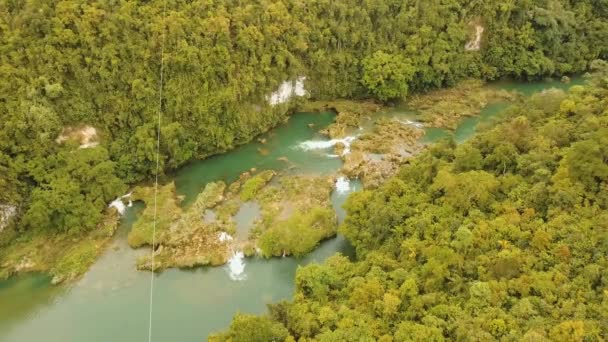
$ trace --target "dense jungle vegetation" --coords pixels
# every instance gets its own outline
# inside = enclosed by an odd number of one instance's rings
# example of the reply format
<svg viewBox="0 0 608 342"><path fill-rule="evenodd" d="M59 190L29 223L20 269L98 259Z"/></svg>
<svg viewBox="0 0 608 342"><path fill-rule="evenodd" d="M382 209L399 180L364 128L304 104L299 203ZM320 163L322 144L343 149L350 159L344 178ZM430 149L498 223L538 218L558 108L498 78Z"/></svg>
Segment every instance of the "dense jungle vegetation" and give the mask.
<svg viewBox="0 0 608 342"><path fill-rule="evenodd" d="M155 124L159 99L158 90L162 33L166 32L161 162L163 170L172 170L192 159L220 152L244 142L282 121L293 103L270 107L266 97L284 81L303 75L312 98L376 98L383 101L404 98L408 93L449 86L464 78L494 79L508 77L529 79L583 72L591 60L608 57L605 39L608 35L608 4L604 1L582 0L511 1L415 0L259 0L251 1L231 0L167 1L166 20L162 20L163 1L1 0L0 11L0 203L17 207L21 219L17 227L21 231L38 229L56 232L80 232L90 230L99 222L104 206L130 184L149 178L155 167ZM77 128L88 124L98 129L100 146L80 150L76 141L56 142L65 128ZM464 45L474 35L474 25L485 26L481 50L465 52Z"/></svg>
<svg viewBox="0 0 608 342"><path fill-rule="evenodd" d="M544 92L506 110L500 123L458 146L450 139L433 146L404 166L396 176L377 189L361 191L350 196L346 204L347 217L340 229L356 248L357 262L338 255L321 265L313 264L298 270L293 301L271 305L268 316L237 315L228 331L213 337L212 341L507 341L604 341L608 336L608 169L608 63L594 62L601 70L589 86L574 86L568 94L558 90Z"/></svg>

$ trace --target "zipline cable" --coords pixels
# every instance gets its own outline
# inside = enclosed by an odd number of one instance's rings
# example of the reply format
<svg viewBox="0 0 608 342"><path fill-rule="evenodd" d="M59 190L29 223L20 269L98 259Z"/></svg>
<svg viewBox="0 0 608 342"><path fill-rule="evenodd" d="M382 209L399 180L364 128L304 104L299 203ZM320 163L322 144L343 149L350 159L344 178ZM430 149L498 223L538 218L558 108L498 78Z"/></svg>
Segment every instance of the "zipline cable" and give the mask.
<svg viewBox="0 0 608 342"><path fill-rule="evenodd" d="M157 203L158 183L160 151L161 122L162 118L163 81L164 71L164 58L165 36L166 8L166 0L163 0L163 7L162 20L161 43L160 70L159 91L158 116L157 119L157 133L156 156L156 170L155 175L154 198L153 228L152 235L151 261L150 274L150 286L149 309L149 319L148 342L152 342L152 327L153 305L153 297L155 273L154 269L155 263L155 238L157 218Z"/></svg>

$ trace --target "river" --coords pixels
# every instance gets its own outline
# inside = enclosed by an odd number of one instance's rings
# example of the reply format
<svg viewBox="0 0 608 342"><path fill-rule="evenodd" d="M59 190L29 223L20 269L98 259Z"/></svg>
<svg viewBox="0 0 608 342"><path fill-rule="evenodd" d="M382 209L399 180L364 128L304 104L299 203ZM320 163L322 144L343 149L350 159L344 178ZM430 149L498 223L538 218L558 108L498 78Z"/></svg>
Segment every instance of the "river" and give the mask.
<svg viewBox="0 0 608 342"><path fill-rule="evenodd" d="M26 275L0 282L0 341L141 341L147 339L150 273L136 271L134 264L136 256L148 250L133 250L127 245L126 236L144 205L136 203L125 215L111 245L80 281L70 286L51 286L48 276L37 274ZM352 256L353 250L344 238L340 236L322 243L317 249L303 259L275 258L271 259L249 258L245 260L246 280L234 281L229 277L227 266L189 270L169 269L155 276L153 335L155 341L202 341L209 333L226 328L235 312L262 313L266 310L266 304L289 298L293 293L295 272L299 266L314 262L321 262L337 252ZM327 174L335 172L341 165L340 159L331 156L331 150L306 150L298 147L303 142L313 140L328 140L316 132L331 123L335 116L331 113L298 113L291 116L288 122L262 136L266 143L253 142L226 153L187 165L174 175L178 193L184 196L183 205L188 206L206 183L217 180L232 181L249 168L282 170L298 174ZM477 125L490 119L509 104L497 103L486 107L479 117L465 118L454 132L456 141L463 141L473 134ZM552 87L565 88L583 82L579 77L568 85L557 82L520 83L510 82L497 83L492 86L519 91L527 95ZM350 181L350 190L332 193L332 202L341 221L345 215L341 205L350 192L358 190L361 186L357 181ZM425 141L431 142L448 134L444 129L427 129ZM290 163L277 159L286 156Z"/></svg>

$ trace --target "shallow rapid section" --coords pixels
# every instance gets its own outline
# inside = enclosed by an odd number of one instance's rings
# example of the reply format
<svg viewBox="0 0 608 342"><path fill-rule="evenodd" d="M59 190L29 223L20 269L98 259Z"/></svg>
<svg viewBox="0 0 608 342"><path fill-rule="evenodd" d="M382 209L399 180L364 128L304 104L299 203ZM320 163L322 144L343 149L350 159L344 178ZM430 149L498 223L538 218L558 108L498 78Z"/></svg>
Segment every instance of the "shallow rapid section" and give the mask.
<svg viewBox="0 0 608 342"><path fill-rule="evenodd" d="M265 134L254 142L240 146L229 152L211 157L201 161L194 162L182 168L175 176L177 191L185 197L183 204L188 206L207 183L220 180L229 184L238 179L239 175L253 168L258 171L268 170L269 169L297 174L332 174L343 164L339 158L330 158L321 150L307 150L299 148L300 144L309 141L327 141L328 139L317 132L334 121L335 113L298 113L291 116L290 120L280 127Z"/></svg>
<svg viewBox="0 0 608 342"><path fill-rule="evenodd" d="M311 140L305 141L299 144L300 148L306 151L313 150L326 150L334 147L339 144L342 144L344 147L341 155L346 155L350 153L350 147L353 141L355 141L357 137L355 136L348 136L344 138L339 138L328 140ZM331 153L327 156L333 156Z"/></svg>
<svg viewBox="0 0 608 342"><path fill-rule="evenodd" d="M340 194L344 194L349 192L351 188L349 179L343 176L339 176L341 177L338 177L335 183L335 188L336 192Z"/></svg>

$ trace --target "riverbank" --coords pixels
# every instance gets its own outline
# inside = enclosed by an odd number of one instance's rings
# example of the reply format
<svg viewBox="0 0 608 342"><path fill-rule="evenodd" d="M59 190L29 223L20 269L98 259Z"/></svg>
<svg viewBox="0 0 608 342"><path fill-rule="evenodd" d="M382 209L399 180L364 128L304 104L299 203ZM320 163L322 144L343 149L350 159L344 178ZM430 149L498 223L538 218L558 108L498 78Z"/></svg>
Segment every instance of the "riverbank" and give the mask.
<svg viewBox="0 0 608 342"><path fill-rule="evenodd" d="M69 284L77 282L104 251L115 231L121 216L112 209L108 209L102 224L85 234L52 234L33 231L17 236L17 232L10 227L3 230L0 234L0 279L32 273L51 274L54 284ZM298 165L304 165L304 169L310 167L323 172L336 169L339 165L337 160L328 160L323 156L301 159L300 155L290 156L290 147L274 149L272 155L263 155L258 151L268 148L274 148L272 141L276 138L276 131L270 130L252 139L262 141L254 144L260 147L250 150L251 143L237 146L232 151L246 151L246 156L242 157L243 165L256 165L255 159L264 159L265 166L259 170L270 169L280 170L293 168ZM174 186L172 197L176 197L174 202L169 204L164 213L182 212L181 205L188 208L196 196L192 191L227 174L223 169L218 173L205 173L213 176L206 178L197 177L201 185ZM327 113L309 115L308 123L303 129L303 133L309 135L333 121L335 115ZM184 259L196 260L191 266L204 264L221 265L226 262L227 253L219 253L208 261L189 257ZM151 194L145 186L136 186L137 191L130 197L130 202L147 201ZM151 222L151 212L144 210L142 214L141 226L148 230ZM136 234L130 234L131 247L138 248L146 245L146 237L138 243ZM205 160L213 161L222 160L229 153L210 156ZM164 225L168 225L178 217L174 217L165 222L159 222L161 232ZM188 266L188 262L182 261L172 264L179 267ZM242 172L250 170L239 166L229 168ZM147 269L145 262L141 260L139 269ZM335 235L335 228L332 227L330 236ZM237 175L226 181L236 181ZM137 224L132 231L138 232ZM287 121L282 126L291 126ZM185 195L175 195L180 192Z"/></svg>
<svg viewBox="0 0 608 342"><path fill-rule="evenodd" d="M127 208L111 244L83 277L67 286L52 286L47 278L38 274L28 274L0 283L0 340L14 341L37 340L42 330L47 340L104 340L110 335L118 341L141 340L147 334L150 273L136 271L136 261L139 257L149 255L149 248L133 249L128 244L128 236L145 209L143 201L135 201L132 207ZM296 268L313 262L318 263L335 254L352 255L354 251L341 235L321 241L311 252L300 258L280 257L265 258L259 254L233 263L241 268L239 276L234 278L229 265L219 267L169 268L156 275L155 286L154 337L160 340L176 339L194 341L226 326L236 311L262 313L267 304L288 298L293 292ZM173 179L182 210L186 212L195 205L198 195L211 182L235 183L243 173L255 168L258 173L272 169L280 176L293 177L330 177L341 165L339 158L328 158L325 152L304 149L301 144L327 140L316 132L333 122L335 115L331 113L308 114L295 113L286 124L261 137L265 142L253 142L226 153L190 165L179 172ZM344 181L340 189L332 189L330 198L331 206L340 221L345 217L341 207L348 194L361 188L357 181ZM233 217L237 230L251 231L245 224L254 220L256 209L252 204L241 209ZM24 307L26 302L32 302L16 316L14 308ZM268 149L266 156L257 152L259 148ZM272 179L268 186L275 186L278 179ZM139 195L135 191L131 196L134 200ZM289 159L288 164L281 157Z"/></svg>
<svg viewBox="0 0 608 342"><path fill-rule="evenodd" d="M54 340L102 340L110 334L120 341L142 339L147 331L149 272L135 272L138 257L149 255L149 249L132 249L127 243L133 225L143 214L144 206L140 201L127 210L111 243L83 277L69 286L53 287L47 278L33 274L22 276L0 284L3 305L0 309L0 339L10 341L32 340L43 338ZM233 281L229 267L200 267L192 269L168 269L156 276L155 293L154 336L159 339L199 340L203 336L226 327L236 312L263 313L268 303L290 298L293 293L296 268L310 262L321 262L335 253L352 254L352 249L339 233L336 238L325 240L303 258L265 258L258 256L241 259L242 274ZM234 183L244 173L254 168L259 172L273 170L282 175L320 176L331 177L343 167L342 157L333 155L339 142L318 132L335 121L335 113L303 114L293 114L287 123L260 137L264 142L254 142L238 147L230 152L187 165L172 177L181 210L188 211L196 202L197 197L207 184L215 182ZM337 178L331 193L331 202L340 220L345 216L341 206L349 193L361 189L361 183L342 175ZM396 119L404 121L406 126L416 128L417 115L406 108L383 108L375 114L370 124L381 119L390 123L387 127L396 126ZM255 209L253 205L244 209L233 217L239 231L246 222L255 221ZM374 128L365 121L361 131L356 127L349 148ZM21 307L26 302L33 302L17 319L9 308ZM470 136L474 131L474 122L467 119L462 124L470 128L464 132ZM533 84L537 92L556 84ZM527 83L519 83L511 87L531 88ZM57 295L56 288L66 290ZM422 127L428 137L429 128ZM266 154L259 153L260 149L268 150ZM455 132L459 135L460 125Z"/></svg>
<svg viewBox="0 0 608 342"><path fill-rule="evenodd" d="M354 179L361 179L365 188L374 188L395 173L401 165L424 148L426 134L434 129L455 130L457 125L464 117L476 117L492 103L506 103L518 101L523 96L514 89L485 85L479 81L472 80L463 82L455 87L412 96L405 104L408 115L390 114L391 108L369 101L354 101L344 100L303 102L299 108L305 112L322 112L331 111L337 114L329 127L319 129L314 122L308 124L308 130L320 130L321 134L328 136L334 149L334 155L343 164L330 173L335 180L341 175ZM6 242L12 239L10 228L0 234L2 249L0 253L0 279L29 272L40 272L52 275L55 283L76 281L85 273L103 251L117 226L119 216L109 211L101 225L96 229L83 235L69 236L29 233L12 242ZM171 214L167 220L159 223L159 244L164 245L157 252L160 264L152 266L144 256L138 263L138 269L161 269L169 267L188 267L225 264L231 256L234 248L231 244L219 243L215 237L220 232L230 230L230 218L224 218L224 228L203 229L209 225L199 224L198 228L193 228L195 213L183 211L180 205L188 206L195 196L190 189L181 199L175 194L178 190L174 184L167 196L160 197L167 206L162 212ZM264 156L265 151L273 146L266 146L265 141L274 133L269 132L254 138L260 143L255 152L260 158L271 157L277 159L269 164L269 168L278 170L294 167L298 162L284 156ZM138 236L138 232L149 230L152 212L145 210L129 237L130 245L135 248L149 244L151 239ZM189 230L180 230L183 235L165 243L164 239L171 239L161 233L183 215L187 216ZM139 186L132 200L140 200L145 202L150 193L145 187ZM255 241L250 241L242 246L250 256L257 247ZM286 251L282 253L263 251L263 255L274 256L291 254ZM335 235L335 229L330 229L321 239ZM264 221L269 222L270 211L266 210ZM193 236L199 236L196 245L190 242ZM238 210L238 205L229 200L233 209ZM229 212L229 206L224 205L222 211Z"/></svg>
<svg viewBox="0 0 608 342"><path fill-rule="evenodd" d="M120 216L115 209L109 207L104 214L104 218L97 228L84 234L51 234L47 232L30 231L1 246L0 253L0 280L26 273L43 273L51 275L53 284L68 283L75 281L88 271L91 266L105 250L112 238L119 224Z"/></svg>

